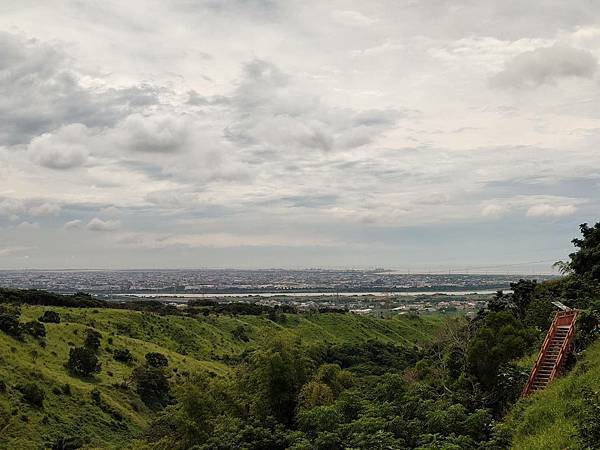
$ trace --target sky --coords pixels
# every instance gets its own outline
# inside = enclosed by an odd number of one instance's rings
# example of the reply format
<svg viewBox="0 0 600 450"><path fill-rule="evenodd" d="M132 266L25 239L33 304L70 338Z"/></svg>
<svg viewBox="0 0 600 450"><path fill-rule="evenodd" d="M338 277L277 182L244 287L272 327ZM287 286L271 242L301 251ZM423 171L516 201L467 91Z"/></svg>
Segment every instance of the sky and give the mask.
<svg viewBox="0 0 600 450"><path fill-rule="evenodd" d="M0 268L130 268L387 267L414 271L445 270L549 272L553 261L567 258L580 223L600 221L600 3L590 1L396 0L345 1L273 0L64 0L1 0L0 5Z"/></svg>

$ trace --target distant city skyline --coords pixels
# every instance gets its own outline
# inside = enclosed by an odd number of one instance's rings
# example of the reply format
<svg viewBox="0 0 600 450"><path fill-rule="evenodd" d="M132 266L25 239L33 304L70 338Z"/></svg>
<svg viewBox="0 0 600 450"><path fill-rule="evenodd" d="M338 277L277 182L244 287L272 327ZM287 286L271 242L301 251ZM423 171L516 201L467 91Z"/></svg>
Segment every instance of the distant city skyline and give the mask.
<svg viewBox="0 0 600 450"><path fill-rule="evenodd" d="M229 267L233 268L382 267L417 271L507 270L513 273L553 273L552 262L567 259L580 223L600 221L600 73L600 3L551 0L544 3L487 0L451 1L334 0L329 2L260 0L144 0L89 2L65 0L3 0L0 5L0 269L92 269Z"/></svg>

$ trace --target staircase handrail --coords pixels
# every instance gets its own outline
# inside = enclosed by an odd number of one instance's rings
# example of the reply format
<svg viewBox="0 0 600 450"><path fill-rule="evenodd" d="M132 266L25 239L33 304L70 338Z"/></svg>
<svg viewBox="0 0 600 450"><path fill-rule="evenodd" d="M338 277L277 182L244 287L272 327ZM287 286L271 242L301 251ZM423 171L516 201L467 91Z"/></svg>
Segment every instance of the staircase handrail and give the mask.
<svg viewBox="0 0 600 450"><path fill-rule="evenodd" d="M543 360L543 357L555 333L560 312L556 312L554 318L548 331L533 368L531 372L528 380L522 393L522 396L527 396L529 393L534 380L535 380L540 365Z"/></svg>
<svg viewBox="0 0 600 450"><path fill-rule="evenodd" d="M561 368L563 360L568 349L574 336L575 330L574 324L578 314L579 310L572 310L572 316L571 321L569 326L569 330L566 336L563 344L561 348L557 357L556 363L553 368L550 376L549 380L553 380L556 375L557 371Z"/></svg>

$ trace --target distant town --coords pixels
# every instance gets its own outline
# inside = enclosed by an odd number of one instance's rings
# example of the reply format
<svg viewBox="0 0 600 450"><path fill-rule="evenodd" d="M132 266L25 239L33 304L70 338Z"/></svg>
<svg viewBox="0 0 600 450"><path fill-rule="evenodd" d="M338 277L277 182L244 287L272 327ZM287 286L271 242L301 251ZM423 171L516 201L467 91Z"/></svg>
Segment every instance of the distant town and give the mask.
<svg viewBox="0 0 600 450"><path fill-rule="evenodd" d="M139 270L103 271L0 271L0 286L5 287L42 289L59 293L85 292L113 301L127 301L143 299L155 299L181 307L191 299L210 298L225 302L239 301L250 302L268 306L290 306L299 310L334 309L349 311L358 314L374 314L381 315L465 311L473 311L483 308L492 294L498 290L510 290L510 282L515 282L523 277L516 275L451 274L410 274L381 269L371 270L327 270L321 269L299 270L269 269L261 270L204 269L200 270ZM532 277L541 280L551 278L548 274Z"/></svg>

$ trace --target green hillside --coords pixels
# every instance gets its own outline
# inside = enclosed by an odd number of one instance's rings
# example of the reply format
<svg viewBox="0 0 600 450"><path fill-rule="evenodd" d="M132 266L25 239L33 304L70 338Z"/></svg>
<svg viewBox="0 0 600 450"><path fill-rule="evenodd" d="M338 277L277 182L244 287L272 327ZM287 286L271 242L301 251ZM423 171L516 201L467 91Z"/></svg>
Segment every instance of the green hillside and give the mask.
<svg viewBox="0 0 600 450"><path fill-rule="evenodd" d="M5 392L0 393L0 449L35 449L55 443L60 437L85 436L90 448L122 448L147 428L154 414L126 384L136 363L126 364L113 360L113 349L129 349L139 364L147 352L159 352L167 356L172 381L196 372L224 375L231 371L228 361L279 336L301 339L304 344L363 342L371 339L398 344L421 344L431 339L442 322L442 317L428 316L416 318L397 317L385 320L346 314L331 313L308 315L289 314L276 323L264 315L231 316L215 315L191 317L106 308L76 308L21 306L21 323L36 320L46 310L57 311L61 317L61 323L45 323L46 336L42 341L29 336L19 340L0 332L0 379L5 387ZM102 334L99 358L103 369L91 379L81 379L70 375L64 365L69 357L69 349L83 344L86 329L92 327ZM33 381L45 391L43 409L28 405L18 387ZM102 401L99 405L92 395L94 389L99 390ZM235 334L243 329L243 338Z"/></svg>
<svg viewBox="0 0 600 450"><path fill-rule="evenodd" d="M600 442L596 440L600 435L600 376L600 342L597 341L584 351L574 369L563 377L557 379L547 388L518 403L507 419L507 429L513 433L513 449L518 450L549 450L598 448ZM583 426L587 429L582 436ZM591 445L595 440L596 446Z"/></svg>

